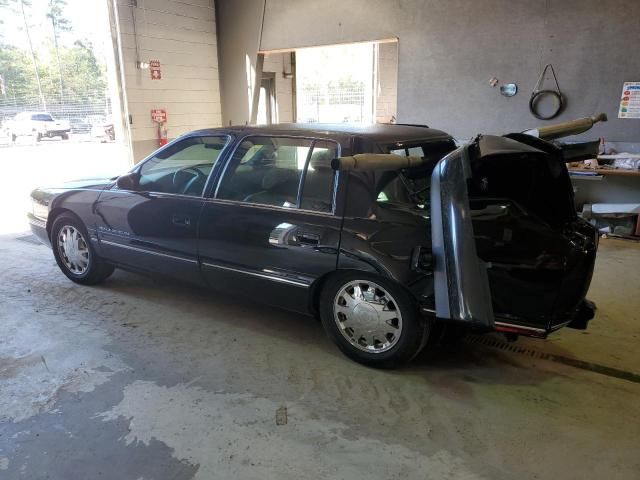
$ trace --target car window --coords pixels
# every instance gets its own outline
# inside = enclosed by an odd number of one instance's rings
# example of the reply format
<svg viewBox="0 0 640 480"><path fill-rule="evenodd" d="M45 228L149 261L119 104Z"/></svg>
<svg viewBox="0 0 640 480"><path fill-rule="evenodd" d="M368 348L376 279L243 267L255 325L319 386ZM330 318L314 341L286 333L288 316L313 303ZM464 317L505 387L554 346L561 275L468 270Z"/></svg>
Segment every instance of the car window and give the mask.
<svg viewBox="0 0 640 480"><path fill-rule="evenodd" d="M390 203L412 205L423 208L429 197L430 180L430 176L421 171L417 171L415 175L401 172L389 172L385 175L384 180L380 185L380 189L377 196L377 203L380 204ZM411 146L413 147L395 148L390 148L388 153L404 156L413 156L424 157L424 151L422 146Z"/></svg>
<svg viewBox="0 0 640 480"><path fill-rule="evenodd" d="M336 153L336 143L307 139L276 137L255 137L245 138L238 147L230 161L217 193L216 198L290 208L301 208L309 210L332 212L333 184L335 175L330 164Z"/></svg>
<svg viewBox="0 0 640 480"><path fill-rule="evenodd" d="M48 114L33 114L31 117L32 120L39 121L53 121L53 118Z"/></svg>
<svg viewBox="0 0 640 480"><path fill-rule="evenodd" d="M221 136L204 136L200 137L191 137L178 142L161 151L143 164L139 171L140 175L139 185L142 190L147 191L197 196L201 196L207 179L227 141L227 137Z"/></svg>
<svg viewBox="0 0 640 480"><path fill-rule="evenodd" d="M337 155L336 144L332 142L323 142L319 141L314 144L307 169L301 196L301 209L327 212L331 212L333 205L334 182L336 175L331 166L331 162Z"/></svg>

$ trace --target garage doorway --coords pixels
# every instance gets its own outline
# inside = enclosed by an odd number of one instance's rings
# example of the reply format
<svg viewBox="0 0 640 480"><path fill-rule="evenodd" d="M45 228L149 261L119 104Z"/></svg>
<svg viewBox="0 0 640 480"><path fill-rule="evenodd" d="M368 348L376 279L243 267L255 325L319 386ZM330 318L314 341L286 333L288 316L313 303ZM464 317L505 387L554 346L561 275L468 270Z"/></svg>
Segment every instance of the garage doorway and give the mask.
<svg viewBox="0 0 640 480"><path fill-rule="evenodd" d="M397 119L398 39L375 41L263 52L262 83L259 98L257 124L293 122L310 123L393 123ZM272 79L270 86L264 83L265 78Z"/></svg>
<svg viewBox="0 0 640 480"><path fill-rule="evenodd" d="M296 108L299 122L310 123L370 123L395 121L397 99L397 41L386 41L336 45L296 50L296 83L297 101Z"/></svg>
<svg viewBox="0 0 640 480"><path fill-rule="evenodd" d="M5 176L8 180L0 193L0 234L27 230L26 214L30 207L29 193L38 186L59 184L65 181L84 178L109 178L127 171L130 167L128 138L123 119L110 20L111 2L87 2L83 0L33 0L29 2L0 2L0 150Z"/></svg>
<svg viewBox="0 0 640 480"><path fill-rule="evenodd" d="M275 73L271 72L263 72L259 94L257 120L257 125L272 125L273 123L277 123L276 113L277 109L276 102L276 86Z"/></svg>

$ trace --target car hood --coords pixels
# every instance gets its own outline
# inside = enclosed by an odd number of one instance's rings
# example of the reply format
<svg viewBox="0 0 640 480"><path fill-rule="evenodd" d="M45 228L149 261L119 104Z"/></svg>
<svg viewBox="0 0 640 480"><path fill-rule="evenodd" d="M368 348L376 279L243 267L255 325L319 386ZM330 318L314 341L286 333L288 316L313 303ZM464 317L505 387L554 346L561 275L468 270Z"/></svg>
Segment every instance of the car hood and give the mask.
<svg viewBox="0 0 640 480"><path fill-rule="evenodd" d="M39 188L41 190L65 190L88 189L97 189L101 190L113 184L116 178L92 178L90 179L81 179L64 182L58 185L50 185Z"/></svg>

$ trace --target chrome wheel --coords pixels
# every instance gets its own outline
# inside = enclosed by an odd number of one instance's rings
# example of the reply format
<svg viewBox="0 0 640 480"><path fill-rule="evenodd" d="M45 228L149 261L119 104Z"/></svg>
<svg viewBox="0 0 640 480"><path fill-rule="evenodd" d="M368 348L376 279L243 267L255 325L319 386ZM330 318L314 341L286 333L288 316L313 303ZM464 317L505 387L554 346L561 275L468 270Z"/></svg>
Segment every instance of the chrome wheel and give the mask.
<svg viewBox="0 0 640 480"><path fill-rule="evenodd" d="M81 275L85 273L89 267L90 252L87 244L81 232L73 226L65 225L58 231L57 246L61 259L68 271L75 275Z"/></svg>
<svg viewBox="0 0 640 480"><path fill-rule="evenodd" d="M333 308L334 312L334 319L342 335L356 348L367 353L380 353L390 350L398 341L402 331L402 316L399 308L393 297L382 287L374 282L362 280L354 280L344 285L335 296Z"/></svg>

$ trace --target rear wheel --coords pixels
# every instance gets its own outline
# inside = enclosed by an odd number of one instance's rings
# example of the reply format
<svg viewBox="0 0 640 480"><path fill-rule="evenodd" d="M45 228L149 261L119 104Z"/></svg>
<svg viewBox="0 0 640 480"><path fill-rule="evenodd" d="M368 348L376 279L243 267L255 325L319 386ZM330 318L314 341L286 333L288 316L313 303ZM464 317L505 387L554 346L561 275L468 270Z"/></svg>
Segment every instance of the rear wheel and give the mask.
<svg viewBox="0 0 640 480"><path fill-rule="evenodd" d="M12 133L11 136L12 143L13 141L14 143L17 139L17 135L16 135Z"/></svg>
<svg viewBox="0 0 640 480"><path fill-rule="evenodd" d="M77 283L87 285L94 285L102 282L113 273L114 267L98 257L89 240L88 234L84 225L74 214L64 213L57 217L53 224L51 232L51 243L57 264L64 274L71 280Z"/></svg>
<svg viewBox="0 0 640 480"><path fill-rule="evenodd" d="M320 314L323 325L328 335L345 354L357 362L376 367L386 368L407 362L416 356L423 346L429 333L429 323L420 317L416 306L409 293L395 283L387 279L362 272L351 272L337 275L329 279L322 290L320 301Z"/></svg>
<svg viewBox="0 0 640 480"><path fill-rule="evenodd" d="M40 132L34 131L32 133L33 140L36 142L40 142L42 138L42 134Z"/></svg>
<svg viewBox="0 0 640 480"><path fill-rule="evenodd" d="M65 140L69 140L70 136L69 133L63 133L61 136L62 139Z"/></svg>

